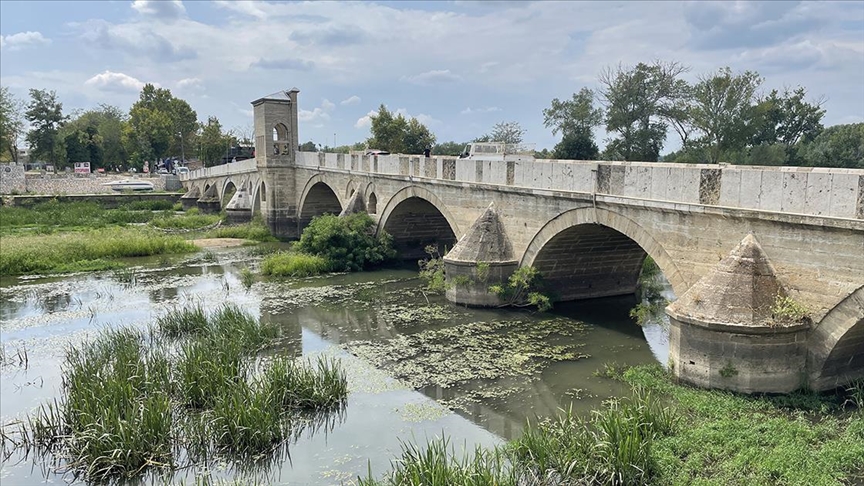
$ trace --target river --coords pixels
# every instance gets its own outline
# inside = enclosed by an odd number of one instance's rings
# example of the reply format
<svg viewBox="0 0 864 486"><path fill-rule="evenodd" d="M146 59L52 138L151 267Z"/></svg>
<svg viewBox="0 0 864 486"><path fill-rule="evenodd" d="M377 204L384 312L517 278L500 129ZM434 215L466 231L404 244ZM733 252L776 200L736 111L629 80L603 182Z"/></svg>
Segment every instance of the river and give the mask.
<svg viewBox="0 0 864 486"><path fill-rule="evenodd" d="M259 279L247 289L241 280L242 269L255 268L261 257L243 247L212 250L190 259L135 259L131 270L41 278L4 279L0 284L0 336L6 360L0 371L0 421L12 424L40 405L60 395L62 384L61 366L65 347L90 338L105 326L148 326L157 316L174 307L200 303L209 310L227 302L236 303L254 315L278 324L282 335L267 352L295 357L336 356L348 372L350 393L345 412L317 430L304 432L282 454L253 469L227 464L185 468L166 478L149 476L143 482L156 483L231 478L263 484L349 484L359 475L384 473L400 450L400 441L422 442L446 434L457 451L495 445L519 436L527 420L553 415L565 407L584 412L602 405L602 400L627 393L620 383L596 375L609 362L631 365L668 360L668 341L661 323L638 326L627 314L636 303L632 296L556 305L553 311L541 314L522 309L471 309L450 304L441 296L428 294L412 268L276 281ZM53 460L6 447L0 471L3 486L68 483L74 478Z"/></svg>

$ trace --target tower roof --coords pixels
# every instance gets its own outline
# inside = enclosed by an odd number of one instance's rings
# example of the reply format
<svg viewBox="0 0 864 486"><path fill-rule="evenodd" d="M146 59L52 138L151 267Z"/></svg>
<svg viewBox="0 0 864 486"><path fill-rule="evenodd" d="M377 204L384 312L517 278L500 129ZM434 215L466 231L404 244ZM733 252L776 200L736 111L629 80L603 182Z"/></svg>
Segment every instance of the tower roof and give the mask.
<svg viewBox="0 0 864 486"><path fill-rule="evenodd" d="M260 102L269 101L284 102L289 103L292 101L291 94L294 93L299 93L299 89L295 87L288 90L281 90L255 100L250 104L256 105L262 103Z"/></svg>

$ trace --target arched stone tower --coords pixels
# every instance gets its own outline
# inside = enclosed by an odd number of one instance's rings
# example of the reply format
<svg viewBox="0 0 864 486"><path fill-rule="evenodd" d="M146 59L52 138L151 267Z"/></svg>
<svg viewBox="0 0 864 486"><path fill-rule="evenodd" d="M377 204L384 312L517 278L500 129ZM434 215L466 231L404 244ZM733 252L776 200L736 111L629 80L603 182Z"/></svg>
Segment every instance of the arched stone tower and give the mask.
<svg viewBox="0 0 864 486"><path fill-rule="evenodd" d="M256 163L263 182L259 188L262 214L271 232L278 237L293 239L299 237L297 209L297 191L294 172L295 168L295 157L299 147L298 126L297 87L286 91L280 91L253 101Z"/></svg>

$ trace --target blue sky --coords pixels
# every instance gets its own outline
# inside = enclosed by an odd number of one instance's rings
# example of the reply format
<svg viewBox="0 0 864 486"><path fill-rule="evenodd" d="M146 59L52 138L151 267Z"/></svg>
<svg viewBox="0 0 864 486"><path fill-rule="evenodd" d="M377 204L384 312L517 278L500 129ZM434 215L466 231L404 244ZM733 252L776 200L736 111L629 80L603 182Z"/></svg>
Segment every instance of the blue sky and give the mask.
<svg viewBox="0 0 864 486"><path fill-rule="evenodd" d="M424 122L441 140L462 142L484 134L498 121L517 121L528 131L524 140L550 149L558 140L543 124L542 110L555 98L566 98L583 87L597 89L597 76L604 67L662 60L676 60L692 68L685 76L689 81L727 65L735 71L756 70L766 79L762 90L805 85L811 98L826 97L825 125L864 122L864 2L501 2L337 2L178 1L20 2L0 1L0 83L24 99L29 88L55 89L67 112L107 103L129 109L144 82L156 83L190 102L201 121L216 115L226 128L251 132L251 100L291 86L300 88L300 140L332 145L357 142L369 137L368 114L381 104ZM674 132L669 131L665 152L676 147ZM597 130L600 146L608 134Z"/></svg>

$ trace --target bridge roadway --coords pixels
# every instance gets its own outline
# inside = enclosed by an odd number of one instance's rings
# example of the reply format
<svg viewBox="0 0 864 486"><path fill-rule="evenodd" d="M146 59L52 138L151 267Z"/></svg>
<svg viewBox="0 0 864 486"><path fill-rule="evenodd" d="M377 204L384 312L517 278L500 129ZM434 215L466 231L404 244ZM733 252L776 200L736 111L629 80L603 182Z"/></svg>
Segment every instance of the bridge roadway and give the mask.
<svg viewBox="0 0 864 486"><path fill-rule="evenodd" d="M447 293L450 300L471 305L495 305L498 298L487 291L490 284L508 277L519 266L537 267L557 300L572 300L635 293L643 260L648 254L657 264L680 298L666 309L670 317L670 365L677 377L697 385L749 392L787 392L803 386L822 391L864 377L864 170L842 169L547 160L511 162L405 155L370 156L298 152L296 140L296 90L254 101L258 158L192 172L182 180L188 190L184 203L212 210L222 207L241 220L259 212L276 235L294 239L315 215L366 210L389 235L403 256L417 257L428 243L450 250L444 258L449 281L455 285ZM789 298L807 307L808 318L795 321L776 311L777 296Z"/></svg>

